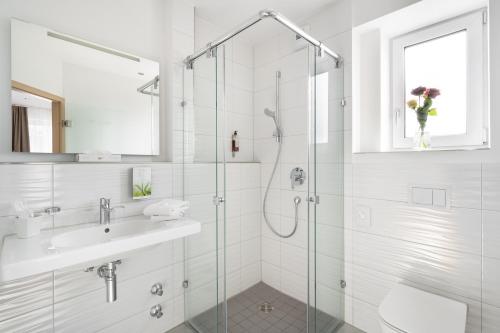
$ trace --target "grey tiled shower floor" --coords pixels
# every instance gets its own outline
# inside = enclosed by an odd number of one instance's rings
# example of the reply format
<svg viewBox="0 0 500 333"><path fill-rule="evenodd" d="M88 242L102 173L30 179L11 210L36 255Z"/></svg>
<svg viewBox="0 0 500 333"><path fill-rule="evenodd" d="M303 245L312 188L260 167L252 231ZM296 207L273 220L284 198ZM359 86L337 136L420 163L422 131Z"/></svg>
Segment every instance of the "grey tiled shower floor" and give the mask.
<svg viewBox="0 0 500 333"><path fill-rule="evenodd" d="M228 332L233 333L273 332L282 333L299 333L306 332L306 304L292 298L261 282L239 294L234 296L228 300ZM200 333L217 333L217 315L215 307L193 318L190 322ZM318 311L316 323L317 327L314 331L324 333L338 332L337 329L343 325L341 321L323 312ZM275 308L269 313L261 312L259 306L264 302L269 302ZM190 332L179 327L177 331L172 330L171 333L179 332Z"/></svg>

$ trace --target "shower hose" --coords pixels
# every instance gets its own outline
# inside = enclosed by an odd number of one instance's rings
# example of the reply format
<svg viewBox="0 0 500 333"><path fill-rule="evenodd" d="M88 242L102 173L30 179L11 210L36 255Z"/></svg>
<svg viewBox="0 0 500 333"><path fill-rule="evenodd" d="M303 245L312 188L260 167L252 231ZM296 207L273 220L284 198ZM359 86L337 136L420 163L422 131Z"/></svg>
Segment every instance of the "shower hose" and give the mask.
<svg viewBox="0 0 500 333"><path fill-rule="evenodd" d="M266 209L266 205L269 192L271 184L273 180L281 154L282 144L281 139L278 143L278 149L274 165L267 185L263 201L263 214L265 221L267 225L273 233L279 237L284 238L289 238L295 234L298 226L298 207L301 201L299 196L294 197L295 213L295 217L294 228L290 233L286 234L282 234L275 229L270 222L267 215Z"/></svg>

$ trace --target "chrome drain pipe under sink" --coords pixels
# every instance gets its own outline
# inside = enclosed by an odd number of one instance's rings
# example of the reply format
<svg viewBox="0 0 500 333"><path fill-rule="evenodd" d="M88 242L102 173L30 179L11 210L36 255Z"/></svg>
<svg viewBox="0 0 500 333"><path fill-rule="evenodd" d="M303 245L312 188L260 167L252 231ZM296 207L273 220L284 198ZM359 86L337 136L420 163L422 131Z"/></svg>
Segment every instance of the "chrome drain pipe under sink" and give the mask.
<svg viewBox="0 0 500 333"><path fill-rule="evenodd" d="M104 279L106 287L106 300L108 303L112 303L116 301L117 297L117 288L116 269L116 265L121 263L121 260L110 262L100 266L97 271L98 276Z"/></svg>

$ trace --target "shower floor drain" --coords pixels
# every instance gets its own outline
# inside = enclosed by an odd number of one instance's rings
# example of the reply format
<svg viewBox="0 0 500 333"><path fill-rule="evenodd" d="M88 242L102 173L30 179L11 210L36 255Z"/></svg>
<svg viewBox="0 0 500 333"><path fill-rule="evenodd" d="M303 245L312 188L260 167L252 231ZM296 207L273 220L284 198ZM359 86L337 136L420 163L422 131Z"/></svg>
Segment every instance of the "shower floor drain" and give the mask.
<svg viewBox="0 0 500 333"><path fill-rule="evenodd" d="M259 306L259 310L265 313L270 313L275 308L268 302L264 302Z"/></svg>

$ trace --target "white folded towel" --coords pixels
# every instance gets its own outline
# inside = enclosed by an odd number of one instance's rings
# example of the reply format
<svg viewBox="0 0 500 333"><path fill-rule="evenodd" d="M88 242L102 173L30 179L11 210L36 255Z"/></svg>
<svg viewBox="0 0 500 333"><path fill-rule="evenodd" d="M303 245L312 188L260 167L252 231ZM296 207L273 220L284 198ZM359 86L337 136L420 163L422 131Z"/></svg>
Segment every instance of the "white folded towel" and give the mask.
<svg viewBox="0 0 500 333"><path fill-rule="evenodd" d="M144 209L143 214L147 216L183 216L189 208L189 202L185 201L178 200L172 199L166 199L157 203L149 205Z"/></svg>
<svg viewBox="0 0 500 333"><path fill-rule="evenodd" d="M176 216L158 215L154 215L149 217L152 222L156 222L169 221L176 220L182 217L183 216Z"/></svg>

